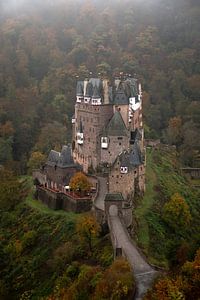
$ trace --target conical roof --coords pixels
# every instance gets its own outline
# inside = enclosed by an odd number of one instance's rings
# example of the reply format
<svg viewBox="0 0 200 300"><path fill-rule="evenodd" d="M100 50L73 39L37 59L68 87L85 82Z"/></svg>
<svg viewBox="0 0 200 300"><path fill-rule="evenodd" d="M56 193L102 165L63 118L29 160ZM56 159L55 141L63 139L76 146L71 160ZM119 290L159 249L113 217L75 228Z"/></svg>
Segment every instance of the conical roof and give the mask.
<svg viewBox="0 0 200 300"><path fill-rule="evenodd" d="M74 162L71 152L71 146L69 145L64 145L62 148L62 150L60 156L59 163L58 165L63 167L64 166L73 165L74 163Z"/></svg>
<svg viewBox="0 0 200 300"><path fill-rule="evenodd" d="M126 136L128 135L128 131L122 117L120 112L117 110L114 114L106 127L105 126L104 133L108 136Z"/></svg>
<svg viewBox="0 0 200 300"><path fill-rule="evenodd" d="M118 105L122 105L124 104L128 105L129 104L129 100L125 92L122 82L120 82L118 87L115 93L114 98L114 104Z"/></svg>
<svg viewBox="0 0 200 300"><path fill-rule="evenodd" d="M89 82L88 81L86 88L86 92L85 96L88 97L92 97L93 91L93 87L91 83Z"/></svg>
<svg viewBox="0 0 200 300"><path fill-rule="evenodd" d="M95 84L95 86L93 92L93 93L92 97L95 98L100 98L99 90Z"/></svg>
<svg viewBox="0 0 200 300"><path fill-rule="evenodd" d="M77 84L76 91L76 95L79 96L83 96L84 93L83 88L83 81L78 81Z"/></svg>

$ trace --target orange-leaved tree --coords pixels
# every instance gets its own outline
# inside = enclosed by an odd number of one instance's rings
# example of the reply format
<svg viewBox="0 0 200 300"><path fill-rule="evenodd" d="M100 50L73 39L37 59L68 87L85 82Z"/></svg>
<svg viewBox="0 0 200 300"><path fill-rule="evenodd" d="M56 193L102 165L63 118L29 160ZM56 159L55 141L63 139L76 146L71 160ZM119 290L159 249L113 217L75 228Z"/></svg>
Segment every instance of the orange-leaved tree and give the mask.
<svg viewBox="0 0 200 300"><path fill-rule="evenodd" d="M95 291L94 299L96 300L101 299L129 299L133 292L135 284L133 274L130 267L129 263L124 259L122 258L117 258L113 263L105 272L104 274L97 284Z"/></svg>
<svg viewBox="0 0 200 300"><path fill-rule="evenodd" d="M69 184L71 189L74 191L86 192L90 190L91 186L91 184L88 179L86 175L85 175L81 172L77 172L71 179Z"/></svg>

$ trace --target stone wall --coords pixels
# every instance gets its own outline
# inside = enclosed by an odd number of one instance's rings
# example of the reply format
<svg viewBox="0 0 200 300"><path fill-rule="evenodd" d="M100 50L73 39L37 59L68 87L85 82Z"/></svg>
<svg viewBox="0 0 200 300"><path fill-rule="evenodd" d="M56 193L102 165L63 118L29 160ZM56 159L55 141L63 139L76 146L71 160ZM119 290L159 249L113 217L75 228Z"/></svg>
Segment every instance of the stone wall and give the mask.
<svg viewBox="0 0 200 300"><path fill-rule="evenodd" d="M128 149L129 145L129 137L125 136L110 136L109 139L109 144L107 149L101 149L101 162L108 162L109 164L113 164L116 158L123 150Z"/></svg>
<svg viewBox="0 0 200 300"><path fill-rule="evenodd" d="M92 207L92 199L87 197L83 198L75 198L67 194L60 192L53 191L53 190L38 186L37 189L37 198L51 209L58 210L62 209L66 211L72 211L78 213L83 212L90 211Z"/></svg>
<svg viewBox="0 0 200 300"><path fill-rule="evenodd" d="M74 134L74 147L73 156L76 162L77 162L83 166L83 171L87 172L89 167L92 165L94 169L97 167L100 161L100 151L101 147L100 142L100 133L105 125L113 115L113 109L112 105L94 105L86 104L80 103L82 104L76 104L75 109L75 116L76 120ZM76 138L77 133L79 130L79 125L81 121L83 129L83 144L81 145L78 144Z"/></svg>
<svg viewBox="0 0 200 300"><path fill-rule="evenodd" d="M122 210L122 216L124 223L127 228L132 225L133 219L132 206L124 206Z"/></svg>
<svg viewBox="0 0 200 300"><path fill-rule="evenodd" d="M128 170L128 173L124 174L120 172L120 164L118 159L112 168L109 174L109 179L108 177L109 186L108 184L109 189L109 193L122 193L123 196L125 200L130 199L134 193L135 177L137 177L138 171L137 173L137 169L134 169Z"/></svg>
<svg viewBox="0 0 200 300"><path fill-rule="evenodd" d="M62 209L62 200L59 192L54 192L49 189L46 189L42 187L37 187L37 199L41 201L43 203L50 208L54 210L57 210Z"/></svg>

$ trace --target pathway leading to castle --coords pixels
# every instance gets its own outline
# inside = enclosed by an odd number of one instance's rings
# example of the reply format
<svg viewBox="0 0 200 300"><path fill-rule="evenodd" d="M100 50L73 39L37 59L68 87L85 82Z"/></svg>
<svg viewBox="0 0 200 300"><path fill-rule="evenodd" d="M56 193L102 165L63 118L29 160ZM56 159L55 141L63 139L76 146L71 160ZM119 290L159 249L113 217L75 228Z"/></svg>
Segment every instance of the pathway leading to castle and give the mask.
<svg viewBox="0 0 200 300"><path fill-rule="evenodd" d="M143 257L139 252L136 247L130 239L129 235L126 228L122 223L118 215L109 216L108 222L110 230L116 240L117 246L122 248L125 255L132 267L136 281L137 287L137 291L135 299L137 300L141 300L146 292L151 286L151 284L157 272L147 263ZM107 187L107 179L102 177L98 177L99 183L99 193L97 198L95 202L96 206L104 211L104 201L106 193L108 192Z"/></svg>

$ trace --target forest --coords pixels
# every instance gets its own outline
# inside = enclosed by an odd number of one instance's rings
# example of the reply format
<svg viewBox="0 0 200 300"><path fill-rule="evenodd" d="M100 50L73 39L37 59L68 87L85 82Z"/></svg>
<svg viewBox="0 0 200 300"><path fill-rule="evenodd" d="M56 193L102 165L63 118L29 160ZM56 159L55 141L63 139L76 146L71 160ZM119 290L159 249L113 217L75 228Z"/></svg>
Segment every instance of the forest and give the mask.
<svg viewBox="0 0 200 300"><path fill-rule="evenodd" d="M126 261L122 260L113 261L112 248L107 236L103 235L98 225L91 215L82 216L69 213L51 211L33 199L32 183L30 177L31 171L44 163L51 148L60 151L63 144L71 143L71 119L74 112L76 81L91 76L107 77L111 80L122 72L136 77L142 83L143 99L143 114L146 139L160 139L164 147L156 152L147 149L147 192L143 199L139 197L134 200L134 208L135 226L132 234L138 245L150 262L164 269L164 275L159 278L146 296L146 300L198 299L200 295L200 264L199 217L200 211L199 190L193 188L189 180L180 173L181 167L200 167L200 0L123 0L56 0L33 1L29 0L1 0L0 5L0 213L0 299L75 299L132 299L135 287L134 278ZM91 225L95 229L92 237L87 233ZM165 150L164 144L170 145Z"/></svg>
<svg viewBox="0 0 200 300"><path fill-rule="evenodd" d="M199 128L200 124L200 41L199 37L200 25L199 19L200 15L199 1L191 0L150 0L143 2L138 0L134 1L42 1L25 1L15 6L6 1L1 2L0 23L0 139L0 164L9 165L17 174L24 174L32 167L37 167L37 162L44 160L50 149L60 149L61 145L71 141L71 118L74 110L75 90L77 78L84 78L88 76L105 76L112 78L122 72L134 75L141 81L143 89L143 101L146 138L159 138L165 143L176 145L183 165L188 166L199 166L200 132Z"/></svg>

